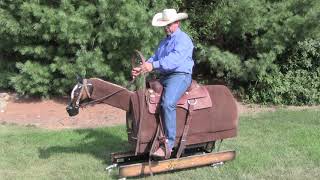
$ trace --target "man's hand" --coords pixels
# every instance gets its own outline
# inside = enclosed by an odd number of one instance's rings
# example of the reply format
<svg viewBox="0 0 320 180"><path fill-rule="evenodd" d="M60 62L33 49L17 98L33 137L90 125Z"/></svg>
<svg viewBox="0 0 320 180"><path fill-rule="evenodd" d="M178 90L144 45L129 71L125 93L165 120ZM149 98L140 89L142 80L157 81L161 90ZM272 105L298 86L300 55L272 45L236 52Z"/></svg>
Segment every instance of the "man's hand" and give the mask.
<svg viewBox="0 0 320 180"><path fill-rule="evenodd" d="M142 68L140 67L136 67L132 69L131 74L133 79L134 79L142 72Z"/></svg>
<svg viewBox="0 0 320 180"><path fill-rule="evenodd" d="M146 62L139 67L141 67L143 72L146 73L147 72L151 72L153 70L153 66L152 63Z"/></svg>
<svg viewBox="0 0 320 180"><path fill-rule="evenodd" d="M152 63L145 62L145 63L141 65L138 67L133 68L131 72L132 78L134 79L139 75L142 73L151 72L153 70L153 66Z"/></svg>

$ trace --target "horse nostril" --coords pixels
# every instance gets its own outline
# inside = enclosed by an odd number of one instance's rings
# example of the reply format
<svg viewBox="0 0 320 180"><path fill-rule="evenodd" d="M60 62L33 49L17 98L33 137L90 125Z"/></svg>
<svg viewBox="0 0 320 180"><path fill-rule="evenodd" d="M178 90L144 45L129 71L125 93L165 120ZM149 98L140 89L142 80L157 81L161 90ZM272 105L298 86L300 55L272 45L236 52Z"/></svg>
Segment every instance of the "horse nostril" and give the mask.
<svg viewBox="0 0 320 180"><path fill-rule="evenodd" d="M66 110L69 115L70 116L74 116L78 114L79 112L79 108L74 107L70 105L69 104L66 108Z"/></svg>

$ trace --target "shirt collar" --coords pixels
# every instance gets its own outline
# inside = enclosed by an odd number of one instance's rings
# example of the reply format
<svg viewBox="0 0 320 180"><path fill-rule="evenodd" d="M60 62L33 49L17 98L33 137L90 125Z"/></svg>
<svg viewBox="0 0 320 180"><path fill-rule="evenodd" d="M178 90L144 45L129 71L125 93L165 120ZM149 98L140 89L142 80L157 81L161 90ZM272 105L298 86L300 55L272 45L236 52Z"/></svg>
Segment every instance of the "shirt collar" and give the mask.
<svg viewBox="0 0 320 180"><path fill-rule="evenodd" d="M176 31L171 34L170 37L173 37L181 31L179 27L178 27Z"/></svg>
<svg viewBox="0 0 320 180"><path fill-rule="evenodd" d="M177 28L177 30L168 36L166 37L169 39L170 39L176 35L181 32L180 28Z"/></svg>

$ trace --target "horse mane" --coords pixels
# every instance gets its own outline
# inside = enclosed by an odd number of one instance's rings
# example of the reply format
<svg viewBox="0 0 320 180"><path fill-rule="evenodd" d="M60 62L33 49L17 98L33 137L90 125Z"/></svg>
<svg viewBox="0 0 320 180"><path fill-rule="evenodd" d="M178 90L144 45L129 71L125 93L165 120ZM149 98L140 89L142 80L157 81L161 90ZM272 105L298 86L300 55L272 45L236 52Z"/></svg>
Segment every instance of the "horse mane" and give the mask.
<svg viewBox="0 0 320 180"><path fill-rule="evenodd" d="M100 81L106 84L118 87L124 89L128 89L124 87L117 84L112 83L108 81L102 80L104 79L96 78L91 78L89 79ZM131 92L133 91L127 90Z"/></svg>
<svg viewBox="0 0 320 180"><path fill-rule="evenodd" d="M122 86L103 80L99 78L91 78L87 81L93 85L93 90L91 95L91 99L94 100L102 98L111 95L111 96L101 101L102 102L121 109L128 111L130 107L130 97L135 93Z"/></svg>

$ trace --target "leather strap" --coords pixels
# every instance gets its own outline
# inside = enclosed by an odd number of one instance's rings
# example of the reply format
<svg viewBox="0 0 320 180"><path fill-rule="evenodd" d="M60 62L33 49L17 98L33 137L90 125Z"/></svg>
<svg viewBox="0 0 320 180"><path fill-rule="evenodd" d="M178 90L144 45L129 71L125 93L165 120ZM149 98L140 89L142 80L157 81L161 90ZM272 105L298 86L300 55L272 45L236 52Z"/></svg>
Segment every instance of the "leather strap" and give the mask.
<svg viewBox="0 0 320 180"><path fill-rule="evenodd" d="M86 93L89 99L90 97L91 99L91 96L87 85L88 83L87 84L87 79L83 79L83 86Z"/></svg>
<svg viewBox="0 0 320 180"><path fill-rule="evenodd" d="M188 102L189 105L188 110L188 114L184 128L182 136L180 142L179 148L177 152L176 158L180 158L181 155L183 150L185 149L187 139L187 135L189 130L190 124L192 117L193 110L194 108L194 104Z"/></svg>
<svg viewBox="0 0 320 180"><path fill-rule="evenodd" d="M165 150L165 159L169 159L171 155L171 153L169 151L168 143L166 141L166 135L164 133L164 129L162 121L162 119L160 118L160 123L159 122L160 130L160 137L158 138L162 138L158 140L160 140L160 144L161 142L164 146ZM161 117L162 116L160 114L159 117Z"/></svg>
<svg viewBox="0 0 320 180"><path fill-rule="evenodd" d="M160 125L158 124L156 133L153 139L153 142L150 149L149 156L150 158L151 156L154 152L155 152L159 145L157 145L157 141L159 137L160 127Z"/></svg>
<svg viewBox="0 0 320 180"><path fill-rule="evenodd" d="M168 154L167 149L168 149L167 144L165 141L166 138L165 137L163 131L163 129L161 115L159 115L159 120L156 133L155 133L151 147L149 153L149 167L150 175L153 176L153 173L151 167L151 155L159 148L161 143L164 144L166 151L165 155L166 153L165 159L169 159L167 158Z"/></svg>
<svg viewBox="0 0 320 180"><path fill-rule="evenodd" d="M153 176L153 173L151 167L151 157L152 153L154 153L156 149L157 145L158 147L157 143L157 139L159 134L160 128L160 124L158 124L156 133L153 139L153 142L150 149L149 154L149 167L150 175Z"/></svg>

